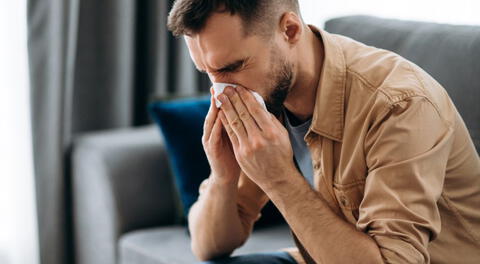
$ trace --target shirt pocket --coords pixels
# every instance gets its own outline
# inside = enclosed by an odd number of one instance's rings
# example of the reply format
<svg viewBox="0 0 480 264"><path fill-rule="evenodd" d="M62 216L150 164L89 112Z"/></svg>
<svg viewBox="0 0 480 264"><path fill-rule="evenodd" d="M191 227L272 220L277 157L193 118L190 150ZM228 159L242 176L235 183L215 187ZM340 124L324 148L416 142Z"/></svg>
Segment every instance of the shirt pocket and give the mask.
<svg viewBox="0 0 480 264"><path fill-rule="evenodd" d="M340 208L346 220L351 223L355 225L358 219L359 215L359 207L361 202L363 198L363 194L365 185L365 181L359 181L354 183L344 184L334 183L333 187L335 196L338 202Z"/></svg>

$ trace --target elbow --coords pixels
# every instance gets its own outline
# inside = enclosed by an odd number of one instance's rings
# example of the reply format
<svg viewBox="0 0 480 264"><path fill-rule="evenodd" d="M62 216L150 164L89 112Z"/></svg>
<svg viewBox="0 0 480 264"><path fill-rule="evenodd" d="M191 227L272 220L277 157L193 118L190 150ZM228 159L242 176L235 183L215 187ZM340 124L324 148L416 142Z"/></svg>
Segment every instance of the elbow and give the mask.
<svg viewBox="0 0 480 264"><path fill-rule="evenodd" d="M210 252L196 243L195 243L193 239L192 238L190 245L192 252L195 257L198 261L207 261L212 259L213 257L213 256L212 252Z"/></svg>
<svg viewBox="0 0 480 264"><path fill-rule="evenodd" d="M192 233L190 245L191 249L194 256L200 261L207 261L219 258L226 257L230 256L234 250L242 246L246 241L246 239L240 239L224 241L214 241L210 239L200 239L193 234Z"/></svg>
<svg viewBox="0 0 480 264"><path fill-rule="evenodd" d="M221 250L215 250L200 246L199 243L195 243L194 240L191 240L191 249L194 256L195 256L198 261L207 261L219 258L226 257L230 256L232 253L234 249L230 250L223 251Z"/></svg>
<svg viewBox="0 0 480 264"><path fill-rule="evenodd" d="M211 260L212 256L207 251L203 250L198 246L192 241L191 244L191 249L193 254L198 261L206 261Z"/></svg>

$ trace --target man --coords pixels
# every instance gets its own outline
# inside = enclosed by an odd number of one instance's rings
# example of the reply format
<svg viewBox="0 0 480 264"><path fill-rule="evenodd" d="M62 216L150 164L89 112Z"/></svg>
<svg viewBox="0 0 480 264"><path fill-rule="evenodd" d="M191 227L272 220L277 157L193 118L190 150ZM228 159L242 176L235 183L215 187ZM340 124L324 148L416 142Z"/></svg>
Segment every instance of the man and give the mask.
<svg viewBox="0 0 480 264"><path fill-rule="evenodd" d="M348 38L326 32L302 21L297 0L228 1L200 0L176 0L169 16L168 27L177 36L184 36L192 59L199 70L207 73L212 81L237 84L237 89L227 88L219 98L223 105L218 110L213 102L205 121L202 142L211 167L211 176L201 184L199 200L190 208L189 219L193 252L201 260L215 263L480 263L480 161L463 121L443 88L431 77L416 65L391 52L367 46ZM290 225L298 249L283 253L250 255L233 258L227 257L246 241L262 208L270 198ZM247 90L256 91L265 99L269 112L265 111Z"/></svg>

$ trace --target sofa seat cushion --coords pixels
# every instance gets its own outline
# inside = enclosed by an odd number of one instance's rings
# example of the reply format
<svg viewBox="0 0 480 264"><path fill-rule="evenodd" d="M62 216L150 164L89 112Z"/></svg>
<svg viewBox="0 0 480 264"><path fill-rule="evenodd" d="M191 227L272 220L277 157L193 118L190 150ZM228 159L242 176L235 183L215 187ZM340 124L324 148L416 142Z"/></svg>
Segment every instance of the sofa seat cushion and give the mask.
<svg viewBox="0 0 480 264"><path fill-rule="evenodd" d="M139 230L128 233L122 236L119 242L119 256L121 264L189 264L197 262L190 248L190 240L184 227L180 226L171 226L169 227L155 228ZM252 253L267 252L277 251L282 248L293 247L294 243L287 225L276 225L255 230L245 244L240 248L234 251L233 255L240 255Z"/></svg>

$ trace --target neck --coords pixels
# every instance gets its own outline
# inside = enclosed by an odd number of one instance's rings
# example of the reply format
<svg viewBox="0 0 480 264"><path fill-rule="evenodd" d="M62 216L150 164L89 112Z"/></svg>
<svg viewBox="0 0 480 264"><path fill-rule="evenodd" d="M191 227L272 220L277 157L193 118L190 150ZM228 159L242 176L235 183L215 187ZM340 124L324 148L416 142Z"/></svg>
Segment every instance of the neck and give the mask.
<svg viewBox="0 0 480 264"><path fill-rule="evenodd" d="M322 41L316 36L308 26L305 26L305 36L300 44L298 49L297 72L293 84L292 89L286 99L284 105L299 121L303 122L312 117L315 104L316 94L318 84L323 63L324 53Z"/></svg>

